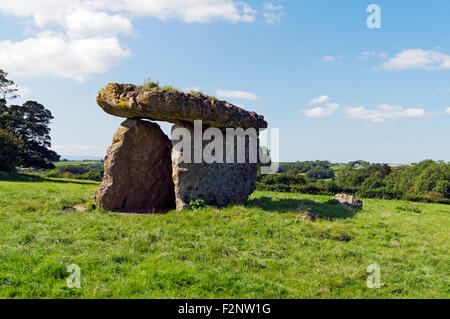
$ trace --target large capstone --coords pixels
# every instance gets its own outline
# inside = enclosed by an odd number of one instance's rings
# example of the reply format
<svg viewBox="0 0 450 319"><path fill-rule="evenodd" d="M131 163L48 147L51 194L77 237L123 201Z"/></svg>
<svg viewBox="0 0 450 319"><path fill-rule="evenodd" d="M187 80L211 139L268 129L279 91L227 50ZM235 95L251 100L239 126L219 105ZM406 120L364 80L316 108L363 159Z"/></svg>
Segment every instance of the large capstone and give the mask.
<svg viewBox="0 0 450 319"><path fill-rule="evenodd" d="M141 118L158 121L165 121L177 124L180 121L193 123L196 120L202 120L204 125L222 128L227 128L236 127L262 129L267 127L267 123L263 116L259 115L254 112L250 112L226 102L201 94L195 94L185 93L175 90L168 90L156 88L150 89L143 89L131 84L123 84L111 83L98 92L97 101L98 105L106 112L112 115L127 118Z"/></svg>
<svg viewBox="0 0 450 319"><path fill-rule="evenodd" d="M238 163L237 137L233 139L232 147L233 149L233 163L226 163L227 146L224 140L222 163L207 163L203 157L201 163L195 163L195 147L193 138L187 148L177 148L176 144L182 142L182 139L171 141L175 146L172 151L172 160L173 178L175 190L176 208L179 210L189 207L190 203L198 199L202 199L210 205L219 206L225 206L229 204L240 204L246 201L251 193L255 190L255 186L258 167L257 162L252 163L250 159L249 145L250 144L248 135L243 140L245 144L244 153L244 163ZM173 126L172 131L180 128L187 129L194 138L194 126L190 123L183 123L181 122ZM253 145L256 153L259 151L259 143L256 138ZM205 146L212 142L208 141L202 141L201 151L206 150ZM184 156L187 150L190 154L190 160L186 160ZM226 132L221 130L225 140ZM203 136L204 130L201 133Z"/></svg>
<svg viewBox="0 0 450 319"><path fill-rule="evenodd" d="M174 186L172 180L171 152L172 146L169 139L156 123L134 119L126 119L114 134L112 145L108 148L104 165L104 178L95 195L95 203L105 209L112 210L144 211L174 208L175 204L174 195Z"/></svg>

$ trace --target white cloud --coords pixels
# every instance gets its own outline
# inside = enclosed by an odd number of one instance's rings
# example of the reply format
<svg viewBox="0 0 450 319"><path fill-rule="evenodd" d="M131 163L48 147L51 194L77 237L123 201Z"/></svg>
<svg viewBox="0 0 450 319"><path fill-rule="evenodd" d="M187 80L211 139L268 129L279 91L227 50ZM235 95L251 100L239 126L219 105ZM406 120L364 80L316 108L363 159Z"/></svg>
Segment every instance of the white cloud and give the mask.
<svg viewBox="0 0 450 319"><path fill-rule="evenodd" d="M119 34L131 34L133 29L132 25L130 20L120 15L110 15L104 12L97 12L85 9L77 9L65 16L65 20L63 21L63 25L69 36L77 37L96 36L102 35L103 36L109 36Z"/></svg>
<svg viewBox="0 0 450 319"><path fill-rule="evenodd" d="M308 117L312 117L314 118L330 116L334 114L339 108L339 105L336 103L328 103L323 107L318 107L300 111Z"/></svg>
<svg viewBox="0 0 450 319"><path fill-rule="evenodd" d="M106 72L109 68L117 64L123 59L129 56L129 51L121 47L117 38L113 37L105 38L97 37L78 39L69 39L60 34L51 34L43 33L36 37L27 39L19 42L13 42L8 40L0 42L0 64L5 69L15 76L22 77L27 77L47 75L65 78L71 78L80 81L84 81L89 74Z"/></svg>
<svg viewBox="0 0 450 319"><path fill-rule="evenodd" d="M322 57L322 62L327 63L342 63L344 58L347 57L355 58L359 60L367 60L371 58L380 58L384 59L388 57L387 53L381 52L371 51L365 50L367 51L363 51L360 53L356 53L342 52L341 54L333 56L329 55L325 56Z"/></svg>
<svg viewBox="0 0 450 319"><path fill-rule="evenodd" d="M23 17L32 17L38 26L42 28L49 23L57 23L62 24L68 14L72 11L79 10L89 10L97 12L107 11L125 13L130 13L142 16L154 17L162 20L175 19L190 23L195 22L207 22L219 19L234 22L244 21L249 22L254 21L257 12L244 2L231 0L114 0L42 0L38 1L32 0L6 0L1 3L0 10L6 13L12 14Z"/></svg>
<svg viewBox="0 0 450 319"><path fill-rule="evenodd" d="M255 21L256 11L244 2L231 0L134 0L118 0L114 2L109 0L91 0L92 5L98 8L116 11L126 11L137 15L155 17L162 20L173 19L177 19L188 23L201 22L199 23L209 22L213 20L225 20L233 22L250 22Z"/></svg>
<svg viewBox="0 0 450 319"><path fill-rule="evenodd" d="M448 114L450 114L450 107L449 107L444 111Z"/></svg>
<svg viewBox="0 0 450 319"><path fill-rule="evenodd" d="M379 53L375 51L364 51L356 57L361 60L366 60L372 57L383 58L387 58L388 55L387 54L383 52Z"/></svg>
<svg viewBox="0 0 450 319"><path fill-rule="evenodd" d="M283 10L284 8L281 4L276 5L270 2L266 2L262 4L264 9L263 15L267 23L272 24L279 23L281 20L281 18L284 14Z"/></svg>
<svg viewBox="0 0 450 319"><path fill-rule="evenodd" d="M43 28L50 23L60 23L63 21L67 11L80 6L80 1L72 0L45 0L41 1L19 0L10 1L6 0L2 0L1 3L0 10L4 13L26 18L29 17L33 18L34 22L39 28Z"/></svg>
<svg viewBox="0 0 450 319"><path fill-rule="evenodd" d="M392 70L420 69L427 70L435 70L450 69L450 56L442 53L430 50L414 49L406 49L397 54L396 56L390 59L381 66L381 69Z"/></svg>
<svg viewBox="0 0 450 319"><path fill-rule="evenodd" d="M429 114L424 109L418 108L404 108L401 106L394 106L386 104L377 106L375 109L368 109L362 106L358 107L347 107L344 111L345 115L350 118L355 119L365 119L369 120L373 122L384 122L385 120L401 118L416 117L423 117Z"/></svg>
<svg viewBox="0 0 450 319"><path fill-rule="evenodd" d="M25 19L24 27L31 36L21 41L15 42L6 40L0 42L0 65L14 76L35 76L48 75L79 80L85 80L90 74L103 73L130 55L129 51L121 46L117 37L120 34L130 35L133 31L131 17L153 17L161 20L174 19L189 23L203 23L215 20L223 20L231 22L253 22L257 12L244 2L232 0L72 0L0 0L0 12Z"/></svg>
<svg viewBox="0 0 450 319"><path fill-rule="evenodd" d="M313 105L314 104L319 104L324 103L329 101L330 99L329 97L325 95L322 95L318 97L310 100L309 103L309 104Z"/></svg>
<svg viewBox="0 0 450 319"><path fill-rule="evenodd" d="M50 28L59 31L64 30L70 37L105 36L109 36L119 34L130 34L132 31L132 25L130 20L118 14L111 15L90 6L89 1L63 0L54 1L50 0L44 1L36 1L16 0L14 1L9 1L0 7L0 11L10 14L25 18L31 18L35 26L40 29Z"/></svg>
<svg viewBox="0 0 450 319"><path fill-rule="evenodd" d="M258 98L254 93L244 92L246 91L227 90L219 90L215 93L218 97L227 98L234 98L252 100L257 100Z"/></svg>

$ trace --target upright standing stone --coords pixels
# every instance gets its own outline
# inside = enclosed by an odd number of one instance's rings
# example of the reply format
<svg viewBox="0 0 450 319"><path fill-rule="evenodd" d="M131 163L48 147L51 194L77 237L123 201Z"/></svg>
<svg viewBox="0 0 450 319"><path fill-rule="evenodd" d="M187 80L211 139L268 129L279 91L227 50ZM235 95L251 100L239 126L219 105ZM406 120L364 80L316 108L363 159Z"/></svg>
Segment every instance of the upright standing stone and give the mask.
<svg viewBox="0 0 450 319"><path fill-rule="evenodd" d="M156 123L141 120L127 119L121 125L114 134L113 143L108 149L105 159L105 167L104 178L95 195L95 204L109 210L139 210L166 209L175 207L174 194L174 188L172 180L171 153L171 142Z"/></svg>
<svg viewBox="0 0 450 319"><path fill-rule="evenodd" d="M250 194L254 192L256 185L256 179L258 167L257 163L249 163L249 157L248 146L245 150L245 163L237 163L236 159L237 155L236 143L234 146L234 163L226 163L226 144L224 141L224 163L205 163L204 159L201 163L193 163L194 143L192 139L190 147L190 152L192 156L190 164L182 160L184 150L178 150L174 148L172 151L172 160L173 178L175 190L176 208L179 210L187 208L192 200L201 199L207 200L208 204L216 206L225 206L229 204L239 204L245 202L248 198ZM189 123L180 123L173 126L172 130L179 128L183 128L188 129L192 137L194 136L193 124ZM203 148L211 141L203 141ZM255 147L257 153L259 142Z"/></svg>

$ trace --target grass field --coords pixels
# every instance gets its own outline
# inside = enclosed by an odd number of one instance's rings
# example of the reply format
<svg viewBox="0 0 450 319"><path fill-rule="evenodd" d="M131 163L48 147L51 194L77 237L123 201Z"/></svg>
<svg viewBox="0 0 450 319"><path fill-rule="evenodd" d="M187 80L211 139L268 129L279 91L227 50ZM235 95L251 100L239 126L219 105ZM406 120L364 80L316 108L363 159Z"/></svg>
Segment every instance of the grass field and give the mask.
<svg viewBox="0 0 450 319"><path fill-rule="evenodd" d="M89 165L94 165L98 164L99 165L103 165L103 163L99 161L63 161L59 162L54 162L52 163L56 166L55 167L68 166L72 166Z"/></svg>
<svg viewBox="0 0 450 319"><path fill-rule="evenodd" d="M363 212L355 212L327 203L331 197L280 193L256 192L246 205L177 212L173 211L163 215L124 215L96 210L84 213L62 209L67 206L90 201L98 184L94 182L75 180L42 180L25 177L13 178L2 176L0 182L0 297L7 298L135 297L140 298L406 298L450 298L449 268L449 252L450 206L445 205L365 199ZM371 263L381 266L381 289L370 289L366 286L367 268ZM68 264L78 264L81 268L81 289L69 289L66 284ZM308 209L319 218L315 221L303 220L303 214Z"/></svg>

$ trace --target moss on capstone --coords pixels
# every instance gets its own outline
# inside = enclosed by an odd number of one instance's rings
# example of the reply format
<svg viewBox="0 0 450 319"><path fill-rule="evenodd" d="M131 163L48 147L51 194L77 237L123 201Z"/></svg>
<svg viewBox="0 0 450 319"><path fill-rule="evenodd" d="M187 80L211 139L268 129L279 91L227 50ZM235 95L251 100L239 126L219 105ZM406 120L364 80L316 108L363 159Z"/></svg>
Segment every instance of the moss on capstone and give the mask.
<svg viewBox="0 0 450 319"><path fill-rule="evenodd" d="M108 83L110 84L106 85L104 89L99 92L100 95L100 93L106 96L106 98L115 98L115 96L120 94L121 87L116 83Z"/></svg>
<svg viewBox="0 0 450 319"><path fill-rule="evenodd" d="M152 81L150 75L149 77L145 79L144 84L136 87L135 90L138 91L147 91L159 89L159 79L155 80L157 81Z"/></svg>
<svg viewBox="0 0 450 319"><path fill-rule="evenodd" d="M182 91L178 89L171 86L165 86L160 89L162 90L173 92L183 93Z"/></svg>
<svg viewBox="0 0 450 319"><path fill-rule="evenodd" d="M123 108L127 108L129 105L129 103L127 101L117 98L116 97L115 102L116 106Z"/></svg>
<svg viewBox="0 0 450 319"><path fill-rule="evenodd" d="M118 135L114 135L113 140L113 144L117 143L121 140L119 136Z"/></svg>

